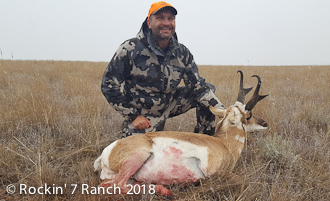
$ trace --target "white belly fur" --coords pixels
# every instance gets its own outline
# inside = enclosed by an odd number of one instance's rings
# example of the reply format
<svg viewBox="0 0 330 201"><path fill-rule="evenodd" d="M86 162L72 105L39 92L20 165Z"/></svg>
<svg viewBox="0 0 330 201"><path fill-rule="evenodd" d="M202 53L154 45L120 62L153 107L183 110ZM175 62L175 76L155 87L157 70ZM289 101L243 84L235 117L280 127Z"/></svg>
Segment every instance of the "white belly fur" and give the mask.
<svg viewBox="0 0 330 201"><path fill-rule="evenodd" d="M172 138L158 137L153 139L154 143L151 150L151 156L143 165L134 175L134 178L139 181L143 181L156 182L159 184L184 183L197 181L200 178L204 178L206 175L205 171L208 165L208 152L207 147L203 147L192 144L188 142L178 140Z"/></svg>

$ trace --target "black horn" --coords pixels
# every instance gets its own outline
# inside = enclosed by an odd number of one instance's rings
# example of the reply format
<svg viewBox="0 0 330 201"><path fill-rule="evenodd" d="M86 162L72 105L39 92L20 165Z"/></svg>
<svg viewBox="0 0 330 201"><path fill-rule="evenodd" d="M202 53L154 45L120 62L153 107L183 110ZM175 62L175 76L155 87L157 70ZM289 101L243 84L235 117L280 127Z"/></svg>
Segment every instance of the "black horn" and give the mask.
<svg viewBox="0 0 330 201"><path fill-rule="evenodd" d="M237 73L240 73L241 77L240 78L240 87L238 95L237 101L243 104L244 104L245 97L247 93L251 91L253 88L254 87L244 89L243 86L243 72L240 70L238 70Z"/></svg>
<svg viewBox="0 0 330 201"><path fill-rule="evenodd" d="M261 84L261 79L258 75L254 75L251 77L257 77L258 81L258 84L251 99L248 102L245 107L245 110L250 111L251 111L258 102L269 95L270 94L264 95L259 95L259 92Z"/></svg>

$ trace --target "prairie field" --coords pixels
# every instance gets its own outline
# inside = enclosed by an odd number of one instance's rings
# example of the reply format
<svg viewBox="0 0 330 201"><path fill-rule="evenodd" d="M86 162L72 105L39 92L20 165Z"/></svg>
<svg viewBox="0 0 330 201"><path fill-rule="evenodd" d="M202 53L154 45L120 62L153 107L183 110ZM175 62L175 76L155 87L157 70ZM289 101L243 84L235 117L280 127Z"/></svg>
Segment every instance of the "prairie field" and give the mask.
<svg viewBox="0 0 330 201"><path fill-rule="evenodd" d="M129 196L117 195L113 196L88 193L82 190L82 185L95 188L100 182L99 173L93 171L93 163L105 147L121 136L121 126L123 119L107 102L100 90L101 81L107 62L43 61L22 61L0 60L0 200L32 200L84 200L88 201L109 200L166 200L163 196L149 194ZM234 169L232 174L223 176L217 175L200 181L200 185L182 186L168 186L172 192L174 200L223 200L227 201L242 200L330 200L330 66L199 66L200 74L217 87L216 93L226 108L235 103L239 87L239 69L244 72L244 87L256 87L257 79L250 76L257 74L262 80L260 95L269 94L267 98L259 102L253 111L255 115L265 120L270 128L264 131L247 134L247 141L243 152ZM192 132L196 122L194 109L184 114L168 120L165 129ZM9 185L16 186L16 192L12 194L7 192ZM36 192L39 186L42 194ZM46 187L51 187L49 191L45 191ZM252 96L251 91L246 100ZM13 186L8 190L14 190Z"/></svg>

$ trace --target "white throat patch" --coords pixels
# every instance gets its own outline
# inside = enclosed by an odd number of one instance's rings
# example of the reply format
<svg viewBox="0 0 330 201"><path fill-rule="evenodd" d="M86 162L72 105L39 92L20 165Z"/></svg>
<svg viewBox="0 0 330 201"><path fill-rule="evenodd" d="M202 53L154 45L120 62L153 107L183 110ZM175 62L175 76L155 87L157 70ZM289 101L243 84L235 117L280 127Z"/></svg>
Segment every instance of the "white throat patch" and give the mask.
<svg viewBox="0 0 330 201"><path fill-rule="evenodd" d="M245 143L245 137L240 137L238 134L237 136L236 134L235 139L243 143Z"/></svg>

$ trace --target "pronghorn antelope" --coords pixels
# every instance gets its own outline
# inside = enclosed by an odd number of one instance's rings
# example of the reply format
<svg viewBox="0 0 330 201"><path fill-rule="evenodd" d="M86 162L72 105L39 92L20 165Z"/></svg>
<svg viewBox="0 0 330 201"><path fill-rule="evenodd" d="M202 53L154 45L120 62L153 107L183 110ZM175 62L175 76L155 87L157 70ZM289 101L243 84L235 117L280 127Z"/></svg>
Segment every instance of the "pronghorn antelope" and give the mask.
<svg viewBox="0 0 330 201"><path fill-rule="evenodd" d="M114 142L104 149L101 155L94 163L95 170L101 170L100 177L104 181L98 186L111 186L115 184L121 188L122 192L127 192L127 182L131 177L138 182L147 182L156 184L155 191L164 195L171 195L171 192L162 185L175 184L186 184L194 182L217 173L225 173L232 170L236 162L240 156L244 146L246 134L244 133L267 128L267 123L263 120L253 116L251 111L255 105L268 95L261 96L259 93L261 82L260 76L255 75L251 77L258 77L258 84L254 93L250 101L244 106L245 95L253 88L243 88L243 74L240 70L240 88L236 103L227 109L218 109L210 107L211 112L222 119L218 124L214 136L185 132L170 131L156 132L151 132L141 135L136 135L121 139Z"/></svg>

